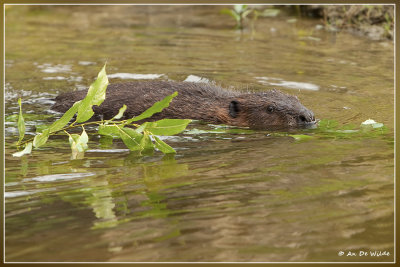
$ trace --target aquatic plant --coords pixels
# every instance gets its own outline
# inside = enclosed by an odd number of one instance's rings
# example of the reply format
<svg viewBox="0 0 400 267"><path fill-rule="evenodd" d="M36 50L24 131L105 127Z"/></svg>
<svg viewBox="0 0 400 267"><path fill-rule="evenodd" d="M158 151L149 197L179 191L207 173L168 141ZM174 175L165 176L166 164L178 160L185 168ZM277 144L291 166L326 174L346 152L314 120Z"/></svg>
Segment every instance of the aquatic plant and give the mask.
<svg viewBox="0 0 400 267"><path fill-rule="evenodd" d="M384 135L389 133L389 130L383 123L377 122L372 119L368 119L361 123L359 126L351 124L340 126L336 120L324 119L318 122L318 127L310 130L308 134L299 134L275 133L271 135L278 136L288 136L292 137L297 141L307 141L312 138L327 139L360 139L373 138Z"/></svg>
<svg viewBox="0 0 400 267"><path fill-rule="evenodd" d="M226 8L221 10L221 13L229 15L235 19L236 23L236 27L240 29L243 29L243 25L244 19L254 10L248 8L248 5L234 5L233 9L226 9Z"/></svg>
<svg viewBox="0 0 400 267"><path fill-rule="evenodd" d="M62 117L49 126L41 127L39 131L33 138L23 141L25 134L25 123L22 111L22 103L21 99L18 100L19 108L18 123L19 139L16 145L19 148L24 146L24 149L13 154L14 157L20 157L27 154L30 154L33 148L38 148L46 144L50 136L60 133L65 133L68 137L72 153L72 158L82 157L84 153L88 148L88 144L89 137L85 130L85 126L94 124L98 126L98 133L102 135L109 136L113 138L120 138L131 151L136 151L140 153L144 151L153 150L156 148L165 154L176 153L174 149L159 138L158 136L169 135L174 135L184 131L191 120L187 119L164 119L152 122L146 122L140 125L135 122L151 117L154 114L160 112L169 105L173 98L177 96L177 91L158 102L138 116L125 120L120 120L127 108L125 104L114 117L108 120L96 121L89 121L94 114L92 107L94 105L100 105L105 100L108 81L104 65L98 75L96 80L90 86L85 98L79 101L75 102L73 106L62 115ZM81 134L67 132L74 128L82 128ZM71 123L70 122L76 114L75 120Z"/></svg>
<svg viewBox="0 0 400 267"><path fill-rule="evenodd" d="M253 8L248 7L248 5L234 5L233 9L229 9L225 8L220 11L222 12L220 13L229 15L235 19L236 23L236 28L241 29L245 28L244 27L244 22L247 16L249 16L252 12L253 14L253 23L259 17L273 17L277 16L280 12L280 10L279 9L271 8L267 8L262 11L259 11Z"/></svg>

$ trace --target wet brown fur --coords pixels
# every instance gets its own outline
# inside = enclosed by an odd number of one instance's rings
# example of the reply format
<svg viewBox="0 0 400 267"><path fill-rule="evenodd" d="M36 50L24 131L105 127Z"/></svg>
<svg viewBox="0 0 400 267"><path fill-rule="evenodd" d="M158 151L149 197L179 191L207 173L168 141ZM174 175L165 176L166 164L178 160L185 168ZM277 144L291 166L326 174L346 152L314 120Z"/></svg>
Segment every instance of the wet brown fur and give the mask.
<svg viewBox="0 0 400 267"><path fill-rule="evenodd" d="M124 103L128 106L123 119L131 118L140 114L154 104L177 90L179 95L173 99L169 107L160 112L153 115L150 120L158 120L163 118L194 119L216 124L225 124L245 127L266 129L276 126L292 127L315 121L314 115L300 103L296 97L288 95L276 90L260 93L241 93L221 88L212 84L185 82L159 81L147 81L143 82L134 82L110 84L107 89L105 101L99 106L94 106L93 109L99 118L109 119L116 115ZM77 101L81 100L86 96L87 90L81 90L62 94L56 97L52 110L65 112Z"/></svg>

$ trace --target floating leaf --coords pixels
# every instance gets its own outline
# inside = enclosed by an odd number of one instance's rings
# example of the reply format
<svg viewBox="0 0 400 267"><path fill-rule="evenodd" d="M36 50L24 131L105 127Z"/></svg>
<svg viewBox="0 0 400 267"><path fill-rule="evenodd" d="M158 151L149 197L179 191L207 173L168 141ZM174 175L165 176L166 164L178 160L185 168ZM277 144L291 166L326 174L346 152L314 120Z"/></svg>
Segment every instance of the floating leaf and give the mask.
<svg viewBox="0 0 400 267"><path fill-rule="evenodd" d="M319 130L321 130L325 131L331 129L336 129L338 126L338 122L334 120L322 119L324 120L322 120L318 122L318 126Z"/></svg>
<svg viewBox="0 0 400 267"><path fill-rule="evenodd" d="M155 145L159 150L165 154L174 153L176 153L176 151L170 146L164 142L156 136L153 136L153 137L155 140Z"/></svg>
<svg viewBox="0 0 400 267"><path fill-rule="evenodd" d="M19 138L18 143L20 143L24 137L25 133L25 125L24 118L22 114L22 109L21 98L19 98L18 101L19 107L20 109L18 119L18 124Z"/></svg>
<svg viewBox="0 0 400 267"><path fill-rule="evenodd" d="M97 78L90 86L87 94L85 98L81 102L78 108L78 114L76 120L79 123L84 122L90 119L94 114L92 108L93 104L98 106L104 101L108 84L108 80L105 69L106 63L98 74Z"/></svg>
<svg viewBox="0 0 400 267"><path fill-rule="evenodd" d="M160 112L165 108L168 107L173 98L177 96L178 94L178 92L174 92L174 93L166 97L162 100L157 102L151 107L138 116L135 117L128 120L127 119L127 124L131 123L132 122L142 120L150 117L154 114Z"/></svg>
<svg viewBox="0 0 400 267"><path fill-rule="evenodd" d="M24 150L11 154L15 157L20 157L26 154L30 154L32 149L32 142L28 143L25 147Z"/></svg>
<svg viewBox="0 0 400 267"><path fill-rule="evenodd" d="M42 133L38 134L34 137L33 144L34 147L37 148L43 145L47 142L50 133L49 129L44 129Z"/></svg>
<svg viewBox="0 0 400 267"><path fill-rule="evenodd" d="M313 138L312 136L306 135L288 135L292 137L297 141L305 141Z"/></svg>
<svg viewBox="0 0 400 267"><path fill-rule="evenodd" d="M187 126L191 121L192 120L186 119L163 119L158 121L152 122L146 122L145 130L149 131L150 132L155 135L159 135L168 136L177 134L185 130Z"/></svg>

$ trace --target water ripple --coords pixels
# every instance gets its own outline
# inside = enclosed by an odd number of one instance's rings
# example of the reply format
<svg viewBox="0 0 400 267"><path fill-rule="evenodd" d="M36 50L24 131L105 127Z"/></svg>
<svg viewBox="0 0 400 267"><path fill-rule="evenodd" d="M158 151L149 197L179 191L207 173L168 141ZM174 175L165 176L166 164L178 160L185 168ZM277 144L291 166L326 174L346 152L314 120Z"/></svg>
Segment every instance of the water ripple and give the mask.
<svg viewBox="0 0 400 267"><path fill-rule="evenodd" d="M77 179L85 177L97 175L94 173L70 173L66 174L58 174L39 176L27 179L32 180L40 182L49 182L62 180Z"/></svg>
<svg viewBox="0 0 400 267"><path fill-rule="evenodd" d="M260 83L266 85L272 85L284 87L292 89L307 90L317 91L319 90L319 86L311 83L298 82L290 81L285 81L281 79L277 78L261 77L254 77L259 80L257 81Z"/></svg>

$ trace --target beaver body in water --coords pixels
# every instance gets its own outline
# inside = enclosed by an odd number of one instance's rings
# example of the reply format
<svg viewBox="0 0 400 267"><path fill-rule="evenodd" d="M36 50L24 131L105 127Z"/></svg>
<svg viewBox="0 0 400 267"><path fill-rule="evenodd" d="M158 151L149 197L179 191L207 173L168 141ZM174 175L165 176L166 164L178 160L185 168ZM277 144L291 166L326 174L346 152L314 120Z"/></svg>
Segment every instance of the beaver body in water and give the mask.
<svg viewBox="0 0 400 267"><path fill-rule="evenodd" d="M140 114L156 102L178 90L178 95L172 101L169 107L160 112L153 115L149 120L158 120L163 118L176 119L193 119L216 124L224 124L257 129L268 129L286 127L306 127L316 123L313 112L303 106L299 101L297 97L285 94L277 90L262 92L242 93L224 89L213 84L186 82L156 81L147 81L143 82L134 82L109 84L106 93L106 98L100 106L92 106L97 118L109 119L116 115L124 103L127 107L123 119L131 118ZM52 110L66 112L73 104L86 96L88 90L82 90L62 94L56 97Z"/></svg>

